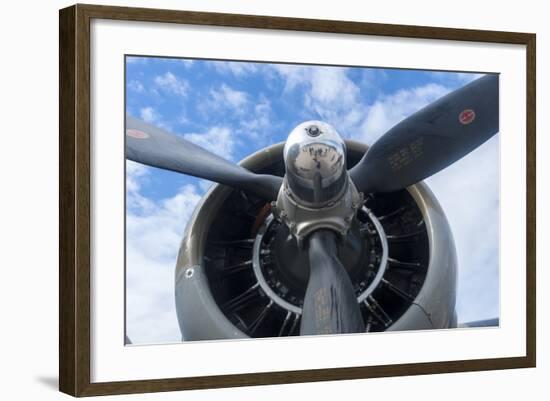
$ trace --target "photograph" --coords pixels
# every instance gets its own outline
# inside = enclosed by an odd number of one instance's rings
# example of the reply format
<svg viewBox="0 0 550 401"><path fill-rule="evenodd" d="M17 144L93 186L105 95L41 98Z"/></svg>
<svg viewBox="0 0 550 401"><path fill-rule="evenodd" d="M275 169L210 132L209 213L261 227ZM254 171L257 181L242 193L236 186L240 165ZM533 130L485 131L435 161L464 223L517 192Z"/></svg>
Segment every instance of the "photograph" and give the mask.
<svg viewBox="0 0 550 401"><path fill-rule="evenodd" d="M385 332L500 327L500 194L499 73L388 68L381 66L327 65L240 60L207 59L127 54L124 61L125 127L125 236L125 346L139 345L321 335L381 335Z"/></svg>
<svg viewBox="0 0 550 401"><path fill-rule="evenodd" d="M536 367L536 35L531 32L454 23L362 20L276 14L86 5L79 4L59 10L59 390L74 397L335 381L371 380L373 384L397 377L529 368Z"/></svg>

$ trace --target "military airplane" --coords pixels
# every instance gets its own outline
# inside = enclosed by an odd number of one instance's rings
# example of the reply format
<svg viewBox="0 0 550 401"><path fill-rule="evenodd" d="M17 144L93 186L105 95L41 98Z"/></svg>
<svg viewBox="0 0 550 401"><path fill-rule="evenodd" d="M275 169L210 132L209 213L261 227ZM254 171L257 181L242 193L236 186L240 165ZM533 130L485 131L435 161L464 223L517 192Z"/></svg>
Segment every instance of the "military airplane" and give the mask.
<svg viewBox="0 0 550 401"><path fill-rule="evenodd" d="M499 79L497 74L488 74L442 97L396 124L370 146L341 138L336 129L323 121L305 121L291 131L286 141L258 151L236 165L182 138L130 116L126 116L126 159L148 165L217 182L200 201L188 225L180 248L175 271L175 297L178 320L183 340L198 340L330 334L447 328L457 327L456 309L457 263L453 237L443 211L434 195L423 181L471 152L499 131ZM498 325L498 318L464 325L475 326Z"/></svg>

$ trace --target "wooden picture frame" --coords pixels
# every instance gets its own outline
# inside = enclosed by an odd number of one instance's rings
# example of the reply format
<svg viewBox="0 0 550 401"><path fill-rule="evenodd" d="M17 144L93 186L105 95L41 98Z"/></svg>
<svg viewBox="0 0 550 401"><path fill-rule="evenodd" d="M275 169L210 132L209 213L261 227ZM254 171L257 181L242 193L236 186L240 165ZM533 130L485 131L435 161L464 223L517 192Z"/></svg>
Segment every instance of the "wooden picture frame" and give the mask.
<svg viewBox="0 0 550 401"><path fill-rule="evenodd" d="M77 5L60 10L59 27L60 68L59 73L60 110L59 219L60 229L59 304L59 391L75 396L86 396L242 386L336 380L534 367L536 362L536 284L535 261L536 232L535 125L536 116L535 61L536 38L534 34L354 22L165 10L87 5ZM349 34L523 45L526 49L527 93L526 143L527 147L526 205L526 324L525 328L526 356L512 357L388 365L271 372L108 382L91 382L90 375L91 354L90 311L90 217L91 213L90 172L90 23L92 19L101 19L215 26Z"/></svg>

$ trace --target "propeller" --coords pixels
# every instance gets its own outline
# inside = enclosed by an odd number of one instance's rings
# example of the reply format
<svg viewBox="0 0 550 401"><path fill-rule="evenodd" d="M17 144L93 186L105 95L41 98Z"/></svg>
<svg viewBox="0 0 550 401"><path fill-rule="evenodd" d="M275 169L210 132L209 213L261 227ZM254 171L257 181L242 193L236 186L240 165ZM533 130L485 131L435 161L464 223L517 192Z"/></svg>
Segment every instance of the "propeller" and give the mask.
<svg viewBox="0 0 550 401"><path fill-rule="evenodd" d="M337 256L337 235L334 231L320 229L312 233L309 237L308 251L310 266L310 273L303 305L300 331L301 335L347 333L355 333L364 331L365 327L350 278L347 272Z"/></svg>
<svg viewBox="0 0 550 401"><path fill-rule="evenodd" d="M147 165L199 177L253 193L267 200L276 200L282 181L281 177L254 173L240 166L234 164L186 140L133 117L126 116L126 158Z"/></svg>
<svg viewBox="0 0 550 401"><path fill-rule="evenodd" d="M392 128L370 147L358 164L350 170L350 176L359 191L366 193L395 191L417 183L445 168L472 151L499 131L499 109L498 105L499 95L498 74L486 75L443 97L403 120Z"/></svg>
<svg viewBox="0 0 550 401"><path fill-rule="evenodd" d="M490 74L478 79L432 103L394 126L372 145L356 166L349 170L349 174L358 191L366 193L395 191L413 185L445 168L472 151L499 131L498 102L499 94L498 75ZM131 160L152 166L203 178L253 193L267 200L276 200L283 181L280 177L253 173L179 137L127 115L126 124L126 157ZM310 272L303 305L300 331L301 335L363 332L365 327L350 277L337 256L338 234L332 230L321 228L309 234L305 241L309 258ZM303 142L306 134L311 138L306 141L315 142L320 133L316 125L317 131L300 132L299 140ZM310 147L309 154L320 150ZM300 175L299 183L306 180ZM302 166L301 174L308 170Z"/></svg>

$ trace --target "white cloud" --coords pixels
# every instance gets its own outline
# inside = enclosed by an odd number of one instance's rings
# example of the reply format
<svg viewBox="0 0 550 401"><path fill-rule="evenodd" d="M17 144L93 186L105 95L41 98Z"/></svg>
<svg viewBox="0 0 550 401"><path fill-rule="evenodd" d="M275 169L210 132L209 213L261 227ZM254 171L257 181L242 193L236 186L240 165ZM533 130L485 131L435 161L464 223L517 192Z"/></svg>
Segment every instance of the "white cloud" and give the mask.
<svg viewBox="0 0 550 401"><path fill-rule="evenodd" d="M305 66L295 65L279 64L275 64L270 66L285 80L284 92L288 92L293 90L297 87L302 84L306 84L309 82L312 68L309 68Z"/></svg>
<svg viewBox="0 0 550 401"><path fill-rule="evenodd" d="M189 85L187 81L183 79L177 77L170 72L166 72L164 75L160 75L155 77L154 81L157 86L162 90L179 96L186 96L189 89Z"/></svg>
<svg viewBox="0 0 550 401"><path fill-rule="evenodd" d="M153 209L153 203L145 197L141 195L140 191L143 183L147 181L150 168L142 164L134 162L130 160L126 160L126 207L134 210L147 211Z"/></svg>
<svg viewBox="0 0 550 401"><path fill-rule="evenodd" d="M187 117L187 113L186 110L182 110L182 111L178 117L177 118L177 122L184 125L189 123L190 121L191 120Z"/></svg>
<svg viewBox="0 0 550 401"><path fill-rule="evenodd" d="M198 105L198 109L206 118L210 116L223 117L224 124L230 124L233 129L214 127L205 133L197 134L187 134L186 138L204 147L212 146L214 152L228 159L232 159L235 146L244 143L243 141L254 139L256 146L264 146L270 143L272 131L272 110L271 103L267 97L261 94L253 100L249 93L232 88L225 83L209 91L209 97Z"/></svg>
<svg viewBox="0 0 550 401"><path fill-rule="evenodd" d="M163 119L163 117L158 113L156 109L150 106L140 108L139 114L141 119L148 123L152 124L156 126L164 129L168 131L172 131L172 125Z"/></svg>
<svg viewBox="0 0 550 401"><path fill-rule="evenodd" d="M240 129L243 133L245 135L254 139L262 141L259 143L267 143L269 138L270 130L269 130L272 126L271 116L272 112L271 103L265 96L261 96L255 105L252 112L247 119L243 119L240 125Z"/></svg>
<svg viewBox="0 0 550 401"><path fill-rule="evenodd" d="M145 89L143 85L140 81L136 80L133 80L128 83L128 88L133 91L138 93L142 93L146 90Z"/></svg>
<svg viewBox="0 0 550 401"><path fill-rule="evenodd" d="M348 133L364 116L364 108L360 100L360 90L358 86L347 77L347 69L331 67L320 67L315 69L310 79L311 90L306 94L305 101L306 106L317 113L322 119L334 125L343 134Z"/></svg>
<svg viewBox="0 0 550 401"><path fill-rule="evenodd" d="M211 101L209 102L209 106L216 109L225 108L230 108L236 111L240 112L244 112L244 108L248 103L248 94L245 92L236 90L232 88L225 84L223 84L217 89L211 89L210 91Z"/></svg>
<svg viewBox="0 0 550 401"><path fill-rule="evenodd" d="M364 107L360 98L360 89L347 75L348 69L341 67L313 67L294 65L277 65L272 68L285 79L284 92L292 91L300 86L304 86L304 108L314 113L314 117L325 121L331 124L344 136L348 136L353 132L364 117Z"/></svg>
<svg viewBox="0 0 550 401"><path fill-rule="evenodd" d="M191 68L194 63L194 60L188 59L182 59L181 62L184 66L187 69Z"/></svg>
<svg viewBox="0 0 550 401"><path fill-rule="evenodd" d="M147 174L147 166L127 159L126 164L126 188L128 192L134 193L138 193L141 187L139 179Z"/></svg>
<svg viewBox="0 0 550 401"><path fill-rule="evenodd" d="M426 180L441 205L448 220L455 240L458 262L458 274L457 312L460 323L499 316L499 212L500 208L499 193L499 134L462 159Z"/></svg>
<svg viewBox="0 0 550 401"><path fill-rule="evenodd" d="M193 133L185 134L184 138L216 154L225 159L229 160L233 160L233 153L235 146L235 141L230 130L225 127L213 127L204 133Z"/></svg>
<svg viewBox="0 0 550 401"><path fill-rule="evenodd" d="M257 72L259 68L257 64L245 62L220 62L212 62L211 64L218 72L231 74L237 77L243 77L249 74Z"/></svg>
<svg viewBox="0 0 550 401"><path fill-rule="evenodd" d="M348 107L354 105L357 101L359 89L346 75L347 69L330 67L319 67L314 69L310 79L311 91L307 94L311 99L311 101L315 101L325 105L335 105L339 107Z"/></svg>
<svg viewBox="0 0 550 401"><path fill-rule="evenodd" d="M409 89L400 90L390 95L384 95L380 97L372 104L364 109L366 117L363 123L354 136L367 143L371 144L390 128L405 118L437 99L449 92L449 89L439 84L430 83L426 85Z"/></svg>
<svg viewBox="0 0 550 401"><path fill-rule="evenodd" d="M306 88L305 94L312 100L327 105L336 105L341 104L349 106L356 102L359 92L359 88L347 75L348 69L343 67L329 67L321 66L315 67L296 65L282 65L273 65L272 67L285 81L284 91L288 92L293 90L299 86L304 85Z"/></svg>
<svg viewBox="0 0 550 401"><path fill-rule="evenodd" d="M145 107L140 109L140 116L144 121L149 123L153 123L159 120L160 116L157 112L153 107Z"/></svg>
<svg viewBox="0 0 550 401"><path fill-rule="evenodd" d="M174 300L174 272L179 245L187 222L200 199L196 187L191 185L184 186L172 197L156 201L144 197L141 192L141 183L148 178L148 168L132 162L127 162L127 196L128 206L126 222L127 229L126 246L126 259L127 333L134 344L171 342L181 340L181 335L176 316Z"/></svg>
<svg viewBox="0 0 550 401"><path fill-rule="evenodd" d="M384 94L378 97L371 105L363 102L361 89L372 89L375 83L366 81L376 79L377 75L371 74L363 75L361 87L355 84L348 76L349 69L342 67L312 67L293 65L275 65L274 70L285 79L284 91L291 91L300 86L304 86L304 106L321 119L333 125L341 135L369 143L373 143L379 136L392 126L415 111L447 93L449 89L439 84L433 83L413 88L403 89L391 94Z"/></svg>
<svg viewBox="0 0 550 401"><path fill-rule="evenodd" d="M443 71L435 71L430 74L438 80L455 84L458 84L458 86L464 85L484 75L485 74L473 73L450 73Z"/></svg>

